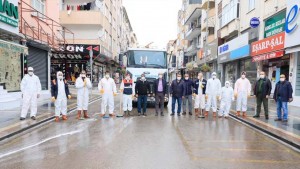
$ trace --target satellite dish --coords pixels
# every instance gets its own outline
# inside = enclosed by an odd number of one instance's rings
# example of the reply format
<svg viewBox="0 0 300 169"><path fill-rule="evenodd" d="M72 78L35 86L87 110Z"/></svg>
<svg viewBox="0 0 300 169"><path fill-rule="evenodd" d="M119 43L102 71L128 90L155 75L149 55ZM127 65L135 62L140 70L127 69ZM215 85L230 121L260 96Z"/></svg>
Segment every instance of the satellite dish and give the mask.
<svg viewBox="0 0 300 169"><path fill-rule="evenodd" d="M97 34L99 38L102 38L104 34L103 28L101 28L98 32Z"/></svg>
<svg viewBox="0 0 300 169"><path fill-rule="evenodd" d="M96 6L100 9L102 9L103 5L103 0L96 0L95 2Z"/></svg>

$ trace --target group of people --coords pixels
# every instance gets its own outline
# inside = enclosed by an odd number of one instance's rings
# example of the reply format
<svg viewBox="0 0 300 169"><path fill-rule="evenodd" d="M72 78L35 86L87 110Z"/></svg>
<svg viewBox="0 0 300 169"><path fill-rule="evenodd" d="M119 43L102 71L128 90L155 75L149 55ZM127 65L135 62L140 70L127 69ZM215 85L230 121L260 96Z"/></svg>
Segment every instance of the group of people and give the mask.
<svg viewBox="0 0 300 169"><path fill-rule="evenodd" d="M122 95L123 106L123 111L117 113L117 117L130 116L132 111L132 100L137 96L138 115L147 115L147 98L150 93L153 93L155 97L155 116L159 115L164 116L164 102L169 93L172 98L172 103L171 116L175 116L175 106L177 102L177 115L181 116L181 104L183 107L182 115L192 115L193 108L196 116L203 118L208 115L211 108L213 117L217 117L217 102L220 101L218 116L228 118L232 101L236 100L236 115L246 117L248 99L251 93L251 83L246 77L246 72L241 72L241 77L235 82L234 89L231 85L229 81L225 81L225 86L221 88L221 83L214 71L211 78L207 80L203 78L203 73L198 73L198 78L194 81L189 78L189 74L185 74L183 79L179 73L176 79L172 81L169 87L166 81L163 77L163 73L159 73L158 78L154 82L152 92L150 88L150 84L143 73L135 84L129 73L125 77L120 86L120 91ZM23 103L20 120L25 120L29 107L31 110L30 118L36 121L37 105L37 100L40 96L41 88L41 84L39 79L33 72L33 68L29 66L28 72L22 80L21 87ZM61 114L63 120L67 120L67 99L72 99L67 82L64 78L62 72L58 70L57 77L51 83L51 99L55 104L55 121L59 123ZM274 121L288 121L288 102L294 101L292 96L293 90L291 84L286 78L284 74L282 74L279 81L276 85L273 97L277 105L277 117ZM115 82L110 76L109 72L106 72L105 77L101 79L98 85L98 90L102 96L101 109L101 117L104 117L108 106L109 117L115 116L114 111L114 98L117 94L117 88ZM82 119L89 118L88 113L89 91L93 87L90 80L86 75L84 69L76 80L75 87L77 90L77 119ZM255 84L253 92L256 97L257 108L254 118L259 118L262 104L264 105L265 118L269 120L268 105L268 100L270 97L272 86L270 80L265 76L265 72L260 72L260 77ZM193 107L193 97L195 102Z"/></svg>

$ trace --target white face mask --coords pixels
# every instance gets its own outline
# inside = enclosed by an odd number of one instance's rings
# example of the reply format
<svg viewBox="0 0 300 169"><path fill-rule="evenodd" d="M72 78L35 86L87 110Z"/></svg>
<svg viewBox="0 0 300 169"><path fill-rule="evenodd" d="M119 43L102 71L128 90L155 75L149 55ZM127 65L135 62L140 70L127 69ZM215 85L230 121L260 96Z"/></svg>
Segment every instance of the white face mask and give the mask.
<svg viewBox="0 0 300 169"><path fill-rule="evenodd" d="M282 82L285 81L285 78L280 78L281 83Z"/></svg>
<svg viewBox="0 0 300 169"><path fill-rule="evenodd" d="M185 80L188 80L190 78L186 77L185 76Z"/></svg>
<svg viewBox="0 0 300 169"><path fill-rule="evenodd" d="M177 77L178 82L180 79L181 81L181 77Z"/></svg>
<svg viewBox="0 0 300 169"><path fill-rule="evenodd" d="M64 77L59 75L58 78L60 80L64 79L62 78Z"/></svg>
<svg viewBox="0 0 300 169"><path fill-rule="evenodd" d="M261 80L262 79L265 78L265 75L260 75Z"/></svg>
<svg viewBox="0 0 300 169"><path fill-rule="evenodd" d="M84 78L87 76L85 74L81 74L81 77Z"/></svg>
<svg viewBox="0 0 300 169"><path fill-rule="evenodd" d="M33 74L33 72L28 72L28 73L31 77Z"/></svg>
<svg viewBox="0 0 300 169"><path fill-rule="evenodd" d="M246 76L244 75L240 76L243 78L241 79L245 79Z"/></svg>
<svg viewBox="0 0 300 169"><path fill-rule="evenodd" d="M163 76L161 75L159 75L160 80Z"/></svg>
<svg viewBox="0 0 300 169"><path fill-rule="evenodd" d="M145 78L146 77L141 77L141 81L142 79L144 82Z"/></svg>
<svg viewBox="0 0 300 169"><path fill-rule="evenodd" d="M216 77L216 75L213 75L212 78L215 79Z"/></svg>
<svg viewBox="0 0 300 169"><path fill-rule="evenodd" d="M227 83L225 85L227 88L231 85Z"/></svg>
<svg viewBox="0 0 300 169"><path fill-rule="evenodd" d="M130 76L129 78L128 76L124 79L129 80L130 80Z"/></svg>
<svg viewBox="0 0 300 169"><path fill-rule="evenodd" d="M111 77L107 74L104 76L107 78Z"/></svg>

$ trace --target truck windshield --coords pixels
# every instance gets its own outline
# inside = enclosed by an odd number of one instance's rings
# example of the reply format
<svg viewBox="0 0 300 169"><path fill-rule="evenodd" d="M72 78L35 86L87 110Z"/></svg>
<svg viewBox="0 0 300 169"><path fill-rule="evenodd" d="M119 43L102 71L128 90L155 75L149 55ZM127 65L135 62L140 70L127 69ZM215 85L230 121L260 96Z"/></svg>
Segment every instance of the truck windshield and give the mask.
<svg viewBox="0 0 300 169"><path fill-rule="evenodd" d="M143 68L167 68L167 64L166 63L167 61L166 52L160 51L144 51L140 50L138 51L128 51L127 55L128 59L128 67Z"/></svg>

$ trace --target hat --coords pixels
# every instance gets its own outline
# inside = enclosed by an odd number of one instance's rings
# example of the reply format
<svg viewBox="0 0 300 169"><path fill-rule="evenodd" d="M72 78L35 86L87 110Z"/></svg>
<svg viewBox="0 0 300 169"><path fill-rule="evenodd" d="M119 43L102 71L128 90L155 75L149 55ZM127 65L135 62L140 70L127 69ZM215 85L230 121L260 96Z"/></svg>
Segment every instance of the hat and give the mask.
<svg viewBox="0 0 300 169"><path fill-rule="evenodd" d="M28 67L28 71L33 71L34 70L33 67Z"/></svg>
<svg viewBox="0 0 300 169"><path fill-rule="evenodd" d="M230 86L230 82L228 81L226 81L225 84L229 84Z"/></svg>
<svg viewBox="0 0 300 169"><path fill-rule="evenodd" d="M216 75L216 72L213 72L212 75Z"/></svg>

